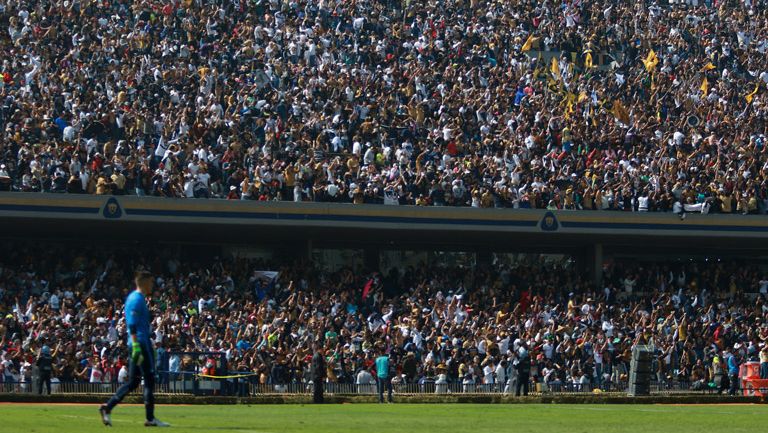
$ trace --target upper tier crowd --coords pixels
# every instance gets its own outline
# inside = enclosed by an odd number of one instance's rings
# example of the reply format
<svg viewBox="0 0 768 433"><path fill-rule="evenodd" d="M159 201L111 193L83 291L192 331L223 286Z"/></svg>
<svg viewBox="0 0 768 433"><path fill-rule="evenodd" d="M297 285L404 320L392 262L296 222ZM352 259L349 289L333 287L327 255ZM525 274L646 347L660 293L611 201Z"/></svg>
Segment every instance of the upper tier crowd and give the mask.
<svg viewBox="0 0 768 433"><path fill-rule="evenodd" d="M371 384L374 356L383 352L391 357L395 384L433 382L461 386L465 391L479 389L505 391L525 364L533 381L550 387L575 386L588 389L626 384L631 351L638 344L653 346L653 379L667 385L678 383L699 390L731 373L732 366L748 361L762 361L763 373L768 376L768 276L746 263L711 262L686 264L605 265L603 286L597 289L568 266L542 262L514 265L481 265L467 270L426 264L380 274L344 268L334 272L322 271L306 261L283 266L258 260L216 258L197 253L183 258L156 250L150 255L138 249L80 248L8 244L15 252L0 259L0 382L28 381L39 355L48 353L53 359L53 376L60 382L122 382L126 376L126 328L122 310L136 268L151 270L156 279L150 305L160 381L186 370L219 375L234 371L254 373L253 380L265 385L308 384L313 345L316 341L326 350L328 383ZM225 367L210 360L203 365L192 353L215 352L223 354ZM280 272L275 278L263 269Z"/></svg>
<svg viewBox="0 0 768 433"><path fill-rule="evenodd" d="M244 199L491 207L671 211L682 208L730 213L768 212L766 125L768 67L768 2L761 0L614 1L380 0L0 0L0 129L0 190Z"/></svg>

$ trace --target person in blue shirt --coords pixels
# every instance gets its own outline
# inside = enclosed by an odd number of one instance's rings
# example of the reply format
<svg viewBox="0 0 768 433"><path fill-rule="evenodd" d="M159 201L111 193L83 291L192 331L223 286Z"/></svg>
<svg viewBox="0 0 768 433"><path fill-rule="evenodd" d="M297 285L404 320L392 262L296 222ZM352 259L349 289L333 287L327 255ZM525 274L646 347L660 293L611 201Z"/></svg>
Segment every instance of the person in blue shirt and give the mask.
<svg viewBox="0 0 768 433"><path fill-rule="evenodd" d="M122 401L125 396L137 388L141 383L141 378L145 379L143 391L146 416L145 426L169 427L169 425L155 418L154 413L154 403L155 365L151 341L150 314L145 297L150 295L153 287L153 277L148 271L139 271L135 278L136 289L127 296L124 311L126 324L129 332L127 344L131 355L128 367L129 376L127 382L117 390L107 403L101 406L99 410L104 424L111 427L111 411Z"/></svg>
<svg viewBox="0 0 768 433"><path fill-rule="evenodd" d="M734 396L736 395L736 392L739 386L739 360L734 353L727 353L726 356L728 373L730 382L729 395ZM739 343L737 343L736 349L737 351L740 347Z"/></svg>
<svg viewBox="0 0 768 433"><path fill-rule="evenodd" d="M375 361L377 376L377 387L380 403L384 403L384 388L386 387L388 394L388 402L392 404L392 386L390 374L389 375L390 362L389 358L382 347Z"/></svg>

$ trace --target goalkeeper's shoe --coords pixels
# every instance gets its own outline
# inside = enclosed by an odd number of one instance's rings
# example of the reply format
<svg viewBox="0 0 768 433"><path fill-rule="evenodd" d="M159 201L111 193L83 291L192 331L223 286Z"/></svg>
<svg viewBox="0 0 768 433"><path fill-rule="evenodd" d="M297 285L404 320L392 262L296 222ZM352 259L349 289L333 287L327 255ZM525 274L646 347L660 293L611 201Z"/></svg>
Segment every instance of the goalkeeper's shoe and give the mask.
<svg viewBox="0 0 768 433"><path fill-rule="evenodd" d="M170 424L161 421L156 418L154 418L154 419L150 421L146 421L144 425L148 427L170 427Z"/></svg>
<svg viewBox="0 0 768 433"><path fill-rule="evenodd" d="M106 405L101 405L99 409L99 412L101 416L102 421L105 426L112 426L111 415L109 410Z"/></svg>

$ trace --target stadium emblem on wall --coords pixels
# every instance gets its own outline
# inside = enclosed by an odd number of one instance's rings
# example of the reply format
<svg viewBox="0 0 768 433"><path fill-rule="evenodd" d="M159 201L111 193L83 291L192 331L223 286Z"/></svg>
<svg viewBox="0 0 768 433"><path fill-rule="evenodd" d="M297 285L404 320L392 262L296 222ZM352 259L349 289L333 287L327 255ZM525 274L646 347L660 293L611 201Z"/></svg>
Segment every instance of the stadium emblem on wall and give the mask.
<svg viewBox="0 0 768 433"><path fill-rule="evenodd" d="M103 214L105 218L114 219L122 217L122 211L120 206L117 200L113 197L108 199L105 205L103 210Z"/></svg>
<svg viewBox="0 0 768 433"><path fill-rule="evenodd" d="M559 224L553 212L547 211L543 217L540 223L541 230L546 231L557 231L559 227Z"/></svg>

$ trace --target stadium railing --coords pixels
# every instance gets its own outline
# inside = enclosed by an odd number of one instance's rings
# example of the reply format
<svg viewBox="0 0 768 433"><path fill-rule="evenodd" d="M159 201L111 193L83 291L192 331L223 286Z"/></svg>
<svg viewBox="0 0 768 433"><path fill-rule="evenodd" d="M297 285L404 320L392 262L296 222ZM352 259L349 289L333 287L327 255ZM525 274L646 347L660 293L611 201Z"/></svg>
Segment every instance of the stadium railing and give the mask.
<svg viewBox="0 0 768 433"><path fill-rule="evenodd" d="M175 373L171 380L156 384L155 389L156 394L181 395L229 396L244 397L258 395L290 394L294 395L311 394L313 390L313 382L305 382L282 384L261 384L254 379L237 377L225 379L200 379L190 373ZM432 381L423 381L419 383L393 383L393 393L403 395L436 394L499 395L514 395L516 390L513 384L436 383ZM529 386L529 395L563 395L583 393L626 393L627 386L626 382L594 384L554 383L548 384L532 381ZM121 384L116 383L52 382L52 394L113 394ZM651 393L658 395L697 392L714 392L710 386L693 386L688 382L651 382ZM352 383L324 383L324 389L326 394L363 395L374 395L378 392L375 383L360 384ZM15 393L38 394L38 384L35 380L26 382L0 382L0 393ZM141 393L143 388L139 387L136 392Z"/></svg>

